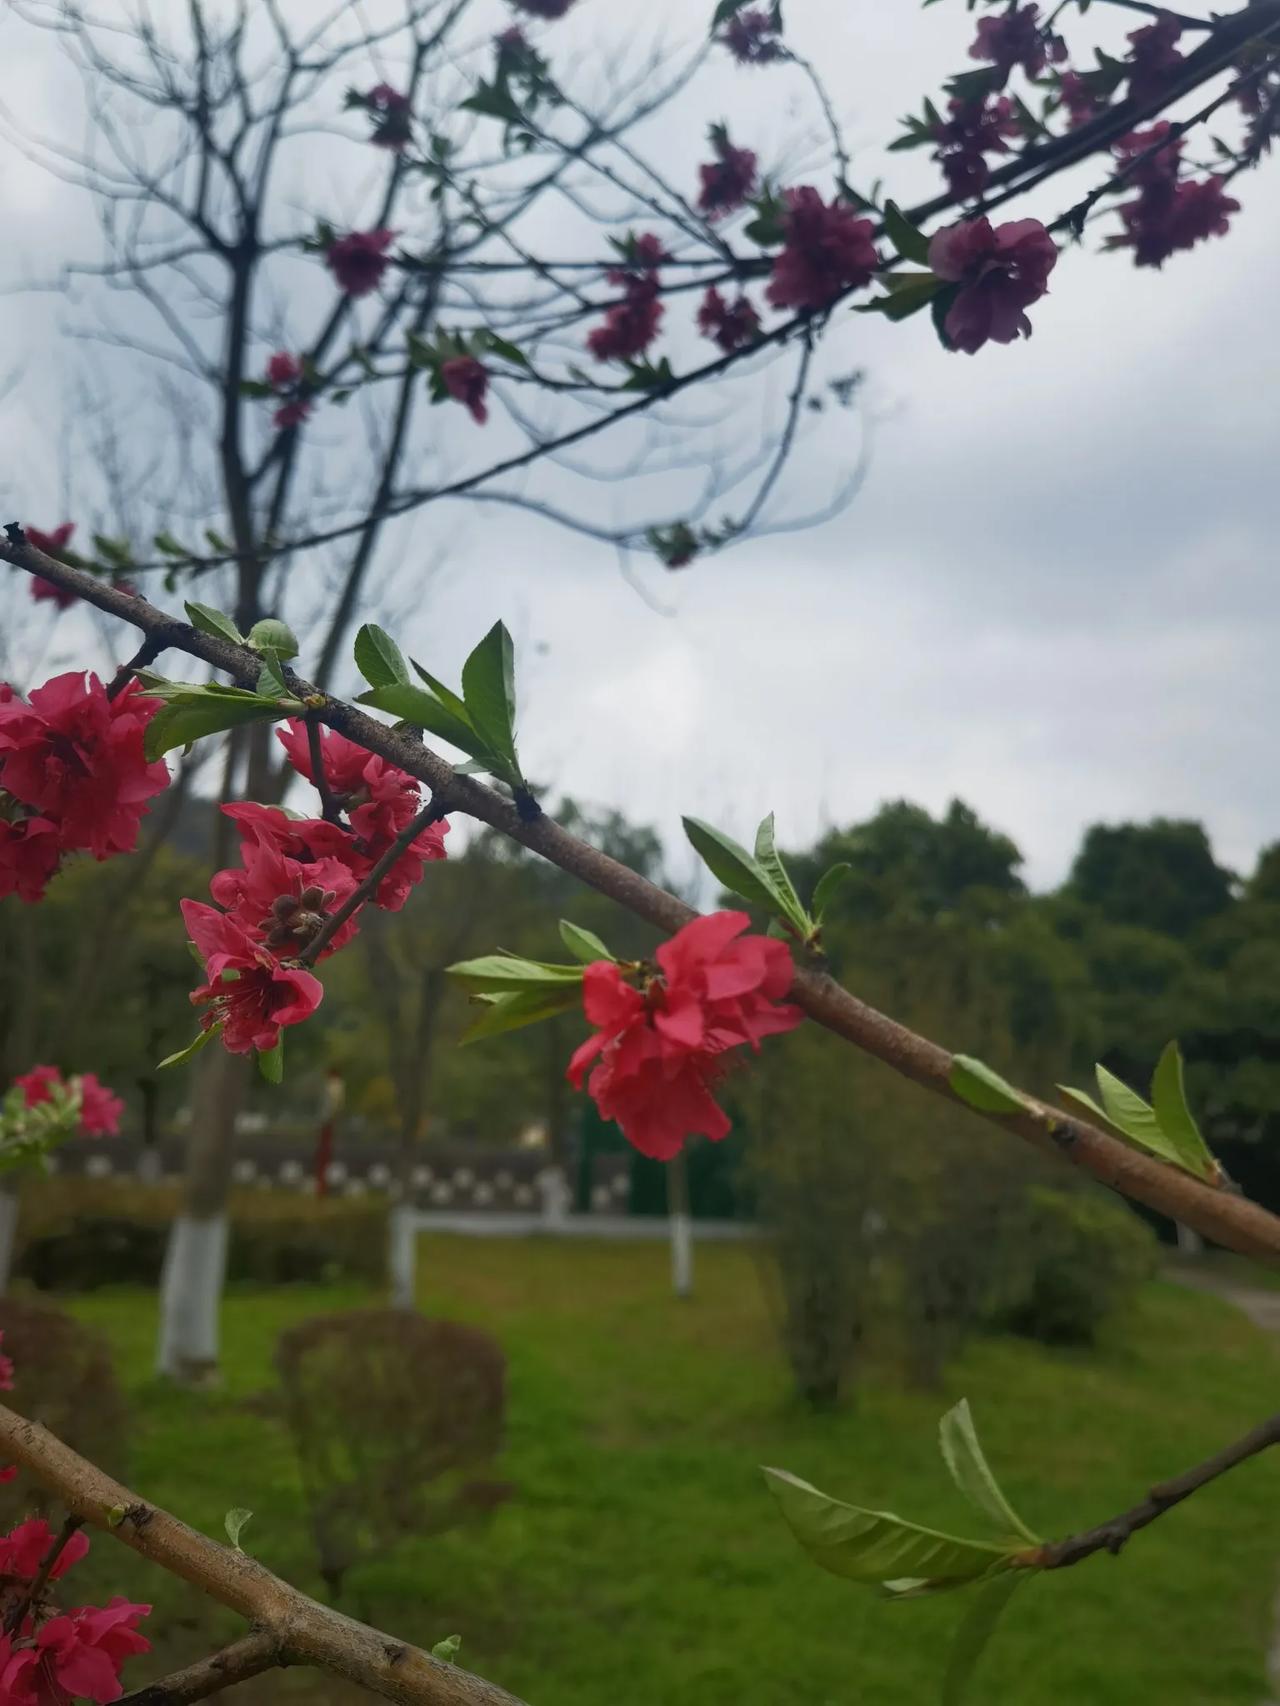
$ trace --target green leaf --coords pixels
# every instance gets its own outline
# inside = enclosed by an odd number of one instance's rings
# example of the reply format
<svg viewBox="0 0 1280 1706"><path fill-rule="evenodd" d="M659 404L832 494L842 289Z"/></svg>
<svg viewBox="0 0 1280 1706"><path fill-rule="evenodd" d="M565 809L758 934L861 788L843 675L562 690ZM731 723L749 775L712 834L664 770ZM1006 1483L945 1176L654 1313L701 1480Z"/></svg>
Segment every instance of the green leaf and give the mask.
<svg viewBox="0 0 1280 1706"><path fill-rule="evenodd" d="M868 302L854 305L856 312L879 313L896 322L908 318L932 303L944 287L944 282L932 274L911 272L906 274L881 275L880 282L886 285L887 293Z"/></svg>
<svg viewBox="0 0 1280 1706"><path fill-rule="evenodd" d="M247 639L248 645L255 650L273 653L279 658L288 660L298 656L299 647L297 639L289 625L279 618L270 617L259 620L251 629Z"/></svg>
<svg viewBox="0 0 1280 1706"><path fill-rule="evenodd" d="M977 1664L993 1635L999 1620L1015 1591L1030 1575L1025 1571L1009 1571L983 1584L959 1625L953 1638L941 1692L941 1706L960 1706Z"/></svg>
<svg viewBox="0 0 1280 1706"><path fill-rule="evenodd" d="M1177 1154L1184 1169L1208 1181L1217 1181L1220 1169L1205 1141L1186 1099L1182 1056L1176 1041L1171 1041L1161 1054L1152 1082L1152 1097L1155 1116L1163 1133Z"/></svg>
<svg viewBox="0 0 1280 1706"><path fill-rule="evenodd" d="M234 1507L226 1512L224 1519L225 1529L232 1546L238 1553L243 1550L240 1544L240 1536L244 1528L252 1517L253 1512L243 1507Z"/></svg>
<svg viewBox="0 0 1280 1706"><path fill-rule="evenodd" d="M431 1649L431 1656L445 1662L453 1663L460 1648L462 1639L460 1635L455 1634L445 1638L435 1644Z"/></svg>
<svg viewBox="0 0 1280 1706"><path fill-rule="evenodd" d="M514 655L511 638L504 624L499 620L467 658L462 670L462 690L467 715L486 748L509 765L509 779L518 780L520 775L515 745L514 724L515 714Z"/></svg>
<svg viewBox="0 0 1280 1706"><path fill-rule="evenodd" d="M207 526L204 531L206 540L214 551L221 554L228 554L232 549L230 544L216 529Z"/></svg>
<svg viewBox="0 0 1280 1706"><path fill-rule="evenodd" d="M184 606L189 620L196 629L209 635L228 640L236 644L244 644L244 638L231 618L214 608L194 601L187 601Z"/></svg>
<svg viewBox="0 0 1280 1706"><path fill-rule="evenodd" d="M378 708L427 731L472 755L481 755L483 745L469 721L462 719L433 694L407 683L398 683L372 689L358 697L358 702Z"/></svg>
<svg viewBox="0 0 1280 1706"><path fill-rule="evenodd" d="M527 960L513 955L494 954L456 963L446 968L447 973L472 991L505 993L520 990L541 990L564 985L580 986L583 974L581 966L553 966Z"/></svg>
<svg viewBox="0 0 1280 1706"><path fill-rule="evenodd" d="M581 1010L581 994L579 985L553 984L540 989L524 989L502 994L484 993L478 997L485 1009L459 1040L466 1044L503 1034L564 1013Z"/></svg>
<svg viewBox="0 0 1280 1706"><path fill-rule="evenodd" d="M242 690L228 688L214 693L205 687L173 692L150 721L145 732L145 753L148 760L153 760L176 748L188 746L202 738L261 720L276 720L301 707L297 700L276 702Z"/></svg>
<svg viewBox="0 0 1280 1706"><path fill-rule="evenodd" d="M115 569L127 569L133 566L134 559L131 547L127 540L119 540L95 533L93 537L94 548L100 557Z"/></svg>
<svg viewBox="0 0 1280 1706"><path fill-rule="evenodd" d="M806 937L812 933L813 923L801 903L788 872L776 848L774 814L770 813L758 827L755 844L755 860L764 872L770 885L779 898L784 914Z"/></svg>
<svg viewBox="0 0 1280 1706"><path fill-rule="evenodd" d="M1099 1065L1095 1069L1103 1106L1111 1123L1140 1145L1160 1151L1169 1148L1156 1118L1154 1111L1147 1102L1103 1066Z"/></svg>
<svg viewBox="0 0 1280 1706"><path fill-rule="evenodd" d="M157 1071L188 1063L192 1059L220 1034L222 1027L217 1024L206 1030L201 1030L189 1045L158 1062Z"/></svg>
<svg viewBox="0 0 1280 1706"><path fill-rule="evenodd" d="M154 536L153 543L156 549L163 554L176 558L187 559L193 555L188 548L182 545L171 533L164 531Z"/></svg>
<svg viewBox="0 0 1280 1706"><path fill-rule="evenodd" d="M471 721L463 699L427 671L422 665L411 659L412 666L419 677L437 698L464 723L470 726Z"/></svg>
<svg viewBox="0 0 1280 1706"><path fill-rule="evenodd" d="M758 862L733 839L701 820L685 816L682 821L686 836L709 870L725 887L750 903L772 913L785 911L782 897L774 891L768 874Z"/></svg>
<svg viewBox="0 0 1280 1706"><path fill-rule="evenodd" d="M788 1472L766 1468L763 1473L796 1540L819 1566L842 1577L915 1595L943 1591L981 1580L1009 1568L1015 1548L960 1538L911 1523L889 1512L872 1511L834 1500Z"/></svg>
<svg viewBox="0 0 1280 1706"><path fill-rule="evenodd" d="M1012 1509L995 1479L979 1443L967 1399L963 1399L942 1417L939 1430L941 1455L956 1486L976 1509L990 1520L1001 1538L1019 1539L1035 1546L1041 1543Z"/></svg>
<svg viewBox="0 0 1280 1706"><path fill-rule="evenodd" d="M257 1066L262 1077L266 1082L277 1085L283 1081L284 1073L284 1035L283 1030L275 1047L268 1051L256 1051Z"/></svg>
<svg viewBox="0 0 1280 1706"><path fill-rule="evenodd" d="M559 933L568 951L584 964L606 961L616 962L616 958L597 934L563 919L559 923Z"/></svg>
<svg viewBox="0 0 1280 1706"><path fill-rule="evenodd" d="M749 0L719 0L712 21L712 30L718 28L722 23L726 22L747 4Z"/></svg>
<svg viewBox="0 0 1280 1706"><path fill-rule="evenodd" d="M929 238L908 220L894 201L889 200L885 202L884 217L885 232L901 257L924 266L929 265Z"/></svg>
<svg viewBox="0 0 1280 1706"><path fill-rule="evenodd" d="M259 400L269 398L275 394L272 386L266 382L259 380L247 379L241 381L239 385L239 393L243 398Z"/></svg>
<svg viewBox="0 0 1280 1706"><path fill-rule="evenodd" d="M1025 1109L1026 1099L1002 1077L980 1060L957 1054L953 1059L948 1081L953 1091L963 1100L976 1109L989 1113L1014 1113Z"/></svg>
<svg viewBox="0 0 1280 1706"><path fill-rule="evenodd" d="M410 676L404 657L395 641L379 625L367 624L360 628L354 643L354 657L357 666L366 681L374 688L410 683Z"/></svg>
<svg viewBox="0 0 1280 1706"><path fill-rule="evenodd" d="M263 654L263 662L257 679L256 692L259 697L277 702L289 694L289 689L284 679L279 658L274 652L268 651Z"/></svg>
<svg viewBox="0 0 1280 1706"><path fill-rule="evenodd" d="M853 868L850 863L842 861L831 866L823 875L816 886L812 901L813 914L820 924L826 911L835 895L853 873Z"/></svg>

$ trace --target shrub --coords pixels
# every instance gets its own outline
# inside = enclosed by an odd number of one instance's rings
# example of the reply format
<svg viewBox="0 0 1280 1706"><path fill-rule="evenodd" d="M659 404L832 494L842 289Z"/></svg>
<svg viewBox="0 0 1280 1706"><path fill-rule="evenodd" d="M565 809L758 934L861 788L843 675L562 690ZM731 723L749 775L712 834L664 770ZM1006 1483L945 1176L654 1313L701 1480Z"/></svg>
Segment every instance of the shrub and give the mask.
<svg viewBox="0 0 1280 1706"><path fill-rule="evenodd" d="M22 1415L44 1425L65 1443L120 1479L126 1474L125 1449L128 1422L105 1341L71 1317L46 1304L1 1297L0 1322L5 1352L15 1364L14 1388L4 1399ZM14 1482L0 1487L0 1523L9 1526L26 1514L49 1515L58 1500L22 1475Z"/></svg>
<svg viewBox="0 0 1280 1706"><path fill-rule="evenodd" d="M297 1451L321 1575L336 1598L345 1574L357 1561L387 1550L404 1536L438 1533L480 1516L509 1495L510 1488L476 1475L490 1465L501 1448L505 1405L505 1358L497 1343L476 1329L399 1310L366 1310L314 1318L286 1331L277 1342L276 1363L284 1388L286 1414Z"/></svg>
<svg viewBox="0 0 1280 1706"><path fill-rule="evenodd" d="M182 1202L177 1188L121 1179L97 1180L68 1177L45 1181L23 1193L14 1271L43 1291L82 1291L113 1284L158 1285L169 1227ZM382 1204L277 1192L241 1191L232 1194L228 1280L264 1285L354 1279L378 1285L386 1272L386 1209Z"/></svg>
<svg viewBox="0 0 1280 1706"><path fill-rule="evenodd" d="M1124 1205L1095 1191L1036 1188L1029 1193L1025 1235L1027 1255L1019 1284L999 1315L1000 1322L1013 1330L1049 1344L1093 1344L1107 1320L1128 1302L1139 1285L1155 1271L1157 1242L1150 1229Z"/></svg>

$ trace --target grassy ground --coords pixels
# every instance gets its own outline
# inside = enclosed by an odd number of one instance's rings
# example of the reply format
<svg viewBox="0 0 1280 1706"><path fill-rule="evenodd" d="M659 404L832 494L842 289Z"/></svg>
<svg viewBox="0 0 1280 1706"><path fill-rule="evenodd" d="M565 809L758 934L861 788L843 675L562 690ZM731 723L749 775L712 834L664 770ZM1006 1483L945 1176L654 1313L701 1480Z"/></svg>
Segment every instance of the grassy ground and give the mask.
<svg viewBox="0 0 1280 1706"><path fill-rule="evenodd" d="M1023 1516L1047 1535L1094 1523L1276 1407L1276 1351L1255 1329L1216 1300L1153 1284L1124 1330L1096 1354L1053 1353L1008 1339L977 1342L953 1370L945 1394L907 1393L883 1379L870 1383L847 1414L815 1418L790 1403L753 1255L728 1246L701 1252L696 1299L680 1305L668 1293L662 1249L437 1239L422 1246L423 1306L492 1329L510 1356L509 1446L502 1464L518 1495L485 1526L410 1545L354 1574L345 1607L419 1643L460 1632L463 1661L540 1706L918 1706L933 1699L959 1599L891 1606L816 1569L793 1547L760 1483L757 1464L781 1464L832 1492L945 1525L969 1525L933 1447L937 1414L959 1395L970 1397L991 1459ZM1258 1706L1280 1552L1277 1466L1260 1460L1211 1488L1137 1539L1123 1559L1101 1558L1025 1589L991 1649L974 1698L991 1702ZM281 1327L315 1312L369 1302L358 1292L330 1288L241 1293L225 1309L227 1386L212 1397L166 1391L149 1379L155 1299L137 1291L88 1295L76 1308L111 1336L135 1412L132 1484L215 1536L230 1505L253 1508L246 1548L298 1584L318 1593L291 1448L268 1403L271 1346ZM236 1627L213 1620L193 1597L101 1537L94 1553L111 1558L110 1587L155 1600L168 1664ZM294 1674L243 1689L237 1699L347 1701L339 1686Z"/></svg>

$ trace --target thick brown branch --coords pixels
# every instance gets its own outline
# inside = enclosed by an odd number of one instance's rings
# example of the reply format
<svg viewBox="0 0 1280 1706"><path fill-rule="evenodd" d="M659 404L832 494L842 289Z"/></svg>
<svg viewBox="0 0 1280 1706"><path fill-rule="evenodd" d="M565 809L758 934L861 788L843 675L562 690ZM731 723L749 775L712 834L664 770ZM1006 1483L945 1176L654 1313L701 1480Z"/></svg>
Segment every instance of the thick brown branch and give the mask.
<svg viewBox="0 0 1280 1706"><path fill-rule="evenodd" d="M183 1706L202 1700L271 1669L287 1665L289 1661L283 1656L279 1640L274 1634L264 1630L253 1632L223 1649L177 1672L122 1697L119 1706Z"/></svg>
<svg viewBox="0 0 1280 1706"><path fill-rule="evenodd" d="M1173 1478L1152 1488L1145 1499L1134 1507L1089 1530L1044 1547L1027 1561L1042 1569L1068 1568L1103 1550L1116 1556L1133 1534L1150 1525L1186 1498L1247 1460L1280 1443L1280 1414L1275 1414L1208 1459Z"/></svg>
<svg viewBox="0 0 1280 1706"><path fill-rule="evenodd" d="M171 1514L142 1501L39 1425L0 1405L0 1457L24 1466L80 1519L111 1532L133 1550L247 1619L258 1631L274 1640L281 1660L323 1668L402 1706L522 1706L516 1698L486 1681L317 1603L282 1581L255 1560L192 1529Z"/></svg>
<svg viewBox="0 0 1280 1706"><path fill-rule="evenodd" d="M571 834L544 815L526 822L512 802L470 776L458 775L448 761L407 734L388 727L341 700L318 693L317 719L424 782L453 809L474 817L530 849L664 931L674 932L697 915L687 904ZM1075 1116L1027 1097L1020 1112L979 1116L1072 1163L1102 1183L1241 1254L1280 1261L1280 1219L1257 1204L1161 1162ZM976 1113L951 1087L952 1053L864 1003L822 971L798 969L790 997L817 1022L941 1098ZM146 600L124 594L35 550L16 525L9 528L0 558L78 594L99 608L149 633L168 628L169 643L211 664L245 687L254 688L262 662L254 651L174 621ZM290 686L303 699L314 695L311 686L290 675Z"/></svg>

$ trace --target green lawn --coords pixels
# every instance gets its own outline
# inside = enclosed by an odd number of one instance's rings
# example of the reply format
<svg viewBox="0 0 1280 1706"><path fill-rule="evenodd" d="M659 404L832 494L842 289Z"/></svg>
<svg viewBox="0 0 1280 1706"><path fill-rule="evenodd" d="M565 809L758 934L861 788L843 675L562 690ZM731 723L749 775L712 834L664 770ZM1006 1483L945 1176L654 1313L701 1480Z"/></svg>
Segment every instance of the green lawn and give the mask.
<svg viewBox="0 0 1280 1706"><path fill-rule="evenodd" d="M697 1298L681 1305L668 1294L663 1248L437 1239L422 1244L423 1306L493 1330L510 1357L509 1444L502 1470L519 1491L485 1526L414 1544L352 1575L347 1608L419 1643L460 1632L463 1661L540 1706L909 1706L928 1706L935 1693L960 1598L893 1606L815 1569L792 1544L763 1488L756 1466L780 1464L834 1492L947 1526L969 1521L937 1458L933 1430L943 1407L967 1394L994 1465L1023 1516L1048 1535L1094 1523L1275 1408L1278 1366L1272 1344L1217 1300L1153 1284L1124 1330L1097 1354L1052 1353L1014 1340L980 1340L958 1362L943 1394L910 1393L879 1380L843 1415L814 1418L790 1402L753 1254L733 1247L700 1252ZM1277 1465L1259 1460L1216 1485L1136 1539L1129 1552L1036 1582L1016 1599L972 1695L975 1702L1258 1706L1280 1554ZM225 1389L210 1397L163 1390L150 1377L155 1299L137 1291L88 1295L76 1310L110 1334L136 1415L132 1483L215 1536L230 1505L254 1509L245 1547L298 1584L318 1592L289 1444L268 1403L271 1346L280 1328L309 1314L371 1301L358 1291L329 1288L244 1292L227 1303ZM110 1587L156 1601L168 1665L237 1627L103 1537L94 1552L110 1560ZM238 1699L355 1699L337 1685L293 1673L244 1688Z"/></svg>

